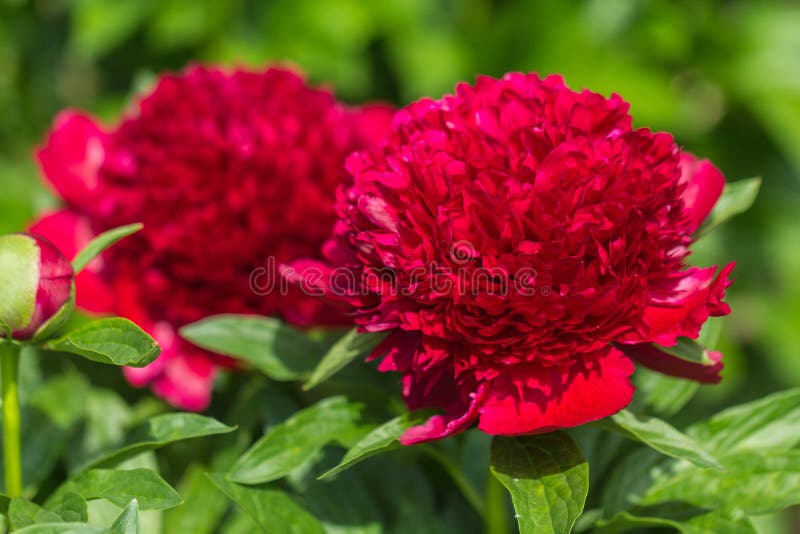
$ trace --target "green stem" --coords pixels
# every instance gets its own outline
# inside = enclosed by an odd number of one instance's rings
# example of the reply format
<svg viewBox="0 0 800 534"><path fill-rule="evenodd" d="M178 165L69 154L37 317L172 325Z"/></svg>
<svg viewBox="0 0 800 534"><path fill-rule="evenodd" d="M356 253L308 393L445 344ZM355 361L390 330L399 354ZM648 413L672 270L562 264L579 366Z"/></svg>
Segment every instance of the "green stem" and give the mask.
<svg viewBox="0 0 800 534"><path fill-rule="evenodd" d="M485 532L488 534L507 534L509 531L508 518L507 495L506 489L494 475L491 471L487 478L486 492L485 517Z"/></svg>
<svg viewBox="0 0 800 534"><path fill-rule="evenodd" d="M20 426L20 411L18 389L18 374L20 347L10 342L0 342L0 373L2 377L3 444L5 483L6 495L11 498L22 495L22 476Z"/></svg>

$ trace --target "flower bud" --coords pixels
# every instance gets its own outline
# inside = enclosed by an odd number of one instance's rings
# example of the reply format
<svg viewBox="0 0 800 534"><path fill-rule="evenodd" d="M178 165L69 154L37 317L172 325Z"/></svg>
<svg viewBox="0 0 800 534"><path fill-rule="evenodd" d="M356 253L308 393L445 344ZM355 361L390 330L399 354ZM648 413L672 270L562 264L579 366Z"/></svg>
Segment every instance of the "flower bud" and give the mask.
<svg viewBox="0 0 800 534"><path fill-rule="evenodd" d="M19 340L29 340L51 319L72 302L72 292L74 280L73 269L69 261L52 243L38 235L18 233L0 236L0 320L10 329L12 338ZM0 328L0 338L6 334Z"/></svg>

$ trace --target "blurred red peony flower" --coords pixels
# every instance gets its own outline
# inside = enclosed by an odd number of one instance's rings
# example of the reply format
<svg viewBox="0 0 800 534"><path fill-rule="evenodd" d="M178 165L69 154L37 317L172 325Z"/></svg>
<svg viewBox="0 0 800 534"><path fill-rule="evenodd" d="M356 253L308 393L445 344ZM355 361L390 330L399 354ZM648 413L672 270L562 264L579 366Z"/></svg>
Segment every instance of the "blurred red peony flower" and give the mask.
<svg viewBox="0 0 800 534"><path fill-rule="evenodd" d="M176 334L177 327L217 313L277 314L297 326L344 322L342 314L295 289L286 296L277 291L257 295L250 287L250 275L272 257L278 262L318 255L335 219L333 204L336 188L347 176L343 165L347 154L357 148L368 148L388 131L392 112L386 105L351 109L337 102L328 90L310 88L296 72L275 68L260 72L194 67L182 74L163 76L149 95L142 97L117 126L108 130L86 115L70 111L60 114L38 155L44 175L68 208L43 218L32 227L72 255L95 234L126 223L143 222L145 229L115 246L78 276L78 305L90 311L115 313L136 321L160 342L163 352L157 361L143 369L126 369L127 378L135 385L151 384L156 393L178 407L200 411L208 405L216 367L231 363L180 340Z"/></svg>
<svg viewBox="0 0 800 534"><path fill-rule="evenodd" d="M508 435L545 432L610 416L630 403L634 389L629 379L636 360L667 373L711 382L719 380L719 353L710 355L716 365L704 366L670 356L650 344L675 345L679 337L696 338L706 318L730 313L722 300L733 264L722 269L685 267L692 236L720 196L725 178L712 164L681 152L670 135L632 127L627 105L617 94L609 98L587 91L573 92L555 75L542 80L536 74L510 74L499 80L481 76L474 85L459 84L456 95L417 102L396 113L391 136L381 152L362 152L348 158L353 184L340 191L335 236L325 247L329 263L347 266L354 274L355 285L342 284L337 273L322 278L321 289L358 307L357 322L364 331L392 331L371 357L382 357L379 370L401 372L404 396L410 409L435 408L442 412L402 436L405 444L437 439L461 431L476 421L486 433Z"/></svg>

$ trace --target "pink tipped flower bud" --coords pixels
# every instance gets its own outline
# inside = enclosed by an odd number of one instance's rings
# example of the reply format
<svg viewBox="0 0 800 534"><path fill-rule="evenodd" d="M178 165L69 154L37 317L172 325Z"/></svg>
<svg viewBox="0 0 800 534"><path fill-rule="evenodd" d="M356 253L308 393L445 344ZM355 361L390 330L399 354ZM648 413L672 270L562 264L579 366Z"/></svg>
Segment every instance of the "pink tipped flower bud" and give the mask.
<svg viewBox="0 0 800 534"><path fill-rule="evenodd" d="M52 243L38 235L18 233L0 236L0 320L10 331L13 338L19 340L30 340L40 329L66 306L72 302L72 291L74 279L73 269L69 261ZM0 327L0 337L5 337L5 332Z"/></svg>

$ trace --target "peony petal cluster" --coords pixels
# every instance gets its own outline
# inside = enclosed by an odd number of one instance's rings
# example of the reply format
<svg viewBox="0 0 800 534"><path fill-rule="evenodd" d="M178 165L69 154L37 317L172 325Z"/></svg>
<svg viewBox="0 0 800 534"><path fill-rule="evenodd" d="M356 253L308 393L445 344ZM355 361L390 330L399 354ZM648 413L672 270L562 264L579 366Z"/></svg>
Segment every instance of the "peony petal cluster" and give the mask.
<svg viewBox="0 0 800 534"><path fill-rule="evenodd" d="M315 285L356 308L356 322L363 331L390 333L371 356L380 359L379 370L401 373L403 394L409 409L435 409L438 413L405 433L401 441L408 444L443 438L475 424L488 434L509 435L546 432L603 418L629 405L635 390L630 380L636 362L668 374L709 382L719 381L720 354L711 352L709 365L678 358L661 349L698 336L705 320L731 312L723 300L733 266L700 268L686 266L693 236L720 196L725 182L718 168L680 149L671 135L633 128L628 105L622 98L570 90L559 76L513 73L498 79L483 76L439 100L423 99L399 111L383 150L356 152L346 163L354 181L339 191L334 236L325 246L326 262L314 264L332 276L315 278ZM355 284L339 284L341 265L354 274Z"/></svg>
<svg viewBox="0 0 800 534"><path fill-rule="evenodd" d="M298 326L346 322L340 312L292 287L287 295L278 290L263 292L251 289L251 274L269 261L284 262L303 257L317 257L335 219L333 200L337 186L348 178L343 164L350 151L371 148L388 130L393 110L378 104L353 109L338 102L329 90L310 87L298 73L281 68L252 71L195 66L180 74L162 76L150 93L137 100L119 123L109 129L81 112L62 112L37 155L45 178L67 206L35 223L32 230L50 238L69 255L80 249L92 236L115 227L136 222L144 223L144 230L112 247L77 277L79 306L92 312L117 314L135 321L156 338L164 349L159 359L143 369L126 369L127 378L136 386L151 384L156 393L178 407L199 411L208 405L216 370L231 361L187 344L175 334L180 326L218 313L247 313L279 316Z"/></svg>

